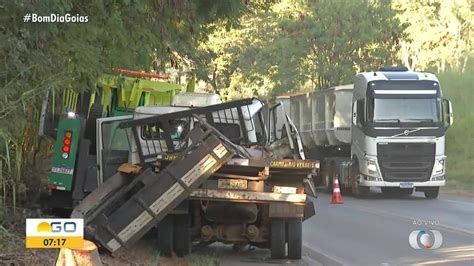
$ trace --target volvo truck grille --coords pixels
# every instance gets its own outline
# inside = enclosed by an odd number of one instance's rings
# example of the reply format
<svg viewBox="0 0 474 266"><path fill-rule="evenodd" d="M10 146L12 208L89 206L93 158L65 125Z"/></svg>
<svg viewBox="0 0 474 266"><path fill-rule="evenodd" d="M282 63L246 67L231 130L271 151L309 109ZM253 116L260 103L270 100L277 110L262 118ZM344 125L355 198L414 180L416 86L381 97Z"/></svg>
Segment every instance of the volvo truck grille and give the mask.
<svg viewBox="0 0 474 266"><path fill-rule="evenodd" d="M431 176L435 158L435 143L387 143L377 145L377 156L382 176L385 181L392 182L416 182L429 181Z"/></svg>

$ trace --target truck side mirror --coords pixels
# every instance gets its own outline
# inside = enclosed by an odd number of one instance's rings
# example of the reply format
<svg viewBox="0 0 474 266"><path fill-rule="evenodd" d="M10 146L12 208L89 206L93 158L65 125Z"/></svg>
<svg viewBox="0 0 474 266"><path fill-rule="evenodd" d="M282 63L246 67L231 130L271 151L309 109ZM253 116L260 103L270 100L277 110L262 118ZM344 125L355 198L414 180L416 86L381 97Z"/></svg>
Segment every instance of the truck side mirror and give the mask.
<svg viewBox="0 0 474 266"><path fill-rule="evenodd" d="M453 116L453 110L451 101L447 100L448 99L443 99L444 120L445 127L448 128L453 124L454 117Z"/></svg>
<svg viewBox="0 0 474 266"><path fill-rule="evenodd" d="M357 115L357 102L359 101L355 101L352 106L352 123L353 125L357 125L358 116Z"/></svg>
<svg viewBox="0 0 474 266"><path fill-rule="evenodd" d="M353 104L352 113L352 123L357 126L361 126L365 123L364 119L365 115L365 110L364 99L358 99L360 100L356 100Z"/></svg>

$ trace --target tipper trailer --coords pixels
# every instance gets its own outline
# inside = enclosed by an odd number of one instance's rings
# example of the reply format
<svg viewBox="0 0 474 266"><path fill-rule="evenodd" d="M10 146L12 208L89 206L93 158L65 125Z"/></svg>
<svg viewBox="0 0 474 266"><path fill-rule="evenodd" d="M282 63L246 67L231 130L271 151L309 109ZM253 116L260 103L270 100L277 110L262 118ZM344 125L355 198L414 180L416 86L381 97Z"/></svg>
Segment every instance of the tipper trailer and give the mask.
<svg viewBox="0 0 474 266"><path fill-rule="evenodd" d="M302 160L298 158L298 153L290 149L285 156L281 150L277 155L268 148L270 144L262 110L264 105L255 98L195 108L175 107L175 112L158 107L138 107L133 119L126 118L118 126L109 143L118 143L112 138L127 136L130 143L128 162L119 166L116 174L107 179L75 208L72 216L84 218L86 236L111 252L130 245L157 224L159 250L164 255L170 255L172 251L179 255L189 254L192 242L209 243L217 241L239 245L248 244L270 248L272 258L301 259L302 243L302 221L314 215L314 207L307 194L315 196L313 177L319 169L319 162L314 160ZM105 148L98 152L102 155L101 169L107 169L109 160L116 164L116 151ZM102 127L98 119L98 137ZM287 136L294 137L289 131Z"/></svg>
<svg viewBox="0 0 474 266"><path fill-rule="evenodd" d="M290 116L300 133L308 158L321 160L321 172L315 183L324 186L328 192L332 191L333 176L338 175L343 188L350 191L357 197L364 197L372 187L380 187L383 193L410 195L414 189L424 192L426 198L437 198L440 187L445 185L445 132L453 122L453 116L451 102L443 98L442 91L437 77L430 73L409 71L405 68L385 67L379 71L359 73L355 76L354 84L338 86L327 89L280 98L290 106Z"/></svg>

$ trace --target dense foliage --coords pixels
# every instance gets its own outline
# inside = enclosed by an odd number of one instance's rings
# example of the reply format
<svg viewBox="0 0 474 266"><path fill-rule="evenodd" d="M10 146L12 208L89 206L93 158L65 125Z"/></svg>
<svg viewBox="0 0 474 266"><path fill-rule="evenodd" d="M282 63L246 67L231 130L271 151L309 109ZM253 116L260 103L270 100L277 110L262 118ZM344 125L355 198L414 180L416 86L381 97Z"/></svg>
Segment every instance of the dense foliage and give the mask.
<svg viewBox="0 0 474 266"><path fill-rule="evenodd" d="M78 91L90 89L100 73L109 73L113 67L141 70L162 70L167 66L179 67L180 63L192 54L199 41L205 33L203 25L218 22L224 25L231 25L237 21L239 15L250 7L257 8L264 4L257 1L248 7L244 1L226 0L222 1L154 0L41 0L18 0L14 1L1 1L0 6L0 92L0 185L3 189L2 195L10 194L15 196L18 189L24 194L27 190L21 178L39 178L49 163L37 163L36 158L47 158L52 146L41 142L42 138L36 137L42 96L47 89L58 95L68 87ZM88 15L88 23L41 23L23 22L23 16L34 13L41 15L57 14ZM27 189L31 190L40 187L30 181Z"/></svg>
<svg viewBox="0 0 474 266"><path fill-rule="evenodd" d="M281 1L273 5L270 9L242 16L239 27L229 30L219 27L200 48L203 54L198 58L202 61L201 78L209 82L215 91L223 90L222 94L230 98L257 95L263 96L268 94L299 90L303 87L313 89L350 82L355 71L376 69L381 65L390 65L394 63L399 41L402 31L395 13L387 1L330 1L322 0L314 1L302 0L300 1Z"/></svg>
<svg viewBox="0 0 474 266"><path fill-rule="evenodd" d="M438 72L443 72L450 69L459 72L465 72L467 65L470 53L472 53L474 20L473 13L473 5L472 1L462 0L450 1L434 0L430 1L418 0L395 0L392 5L396 11L401 22L406 26L405 35L400 44L401 48L399 53L404 65L412 69L424 70L431 69Z"/></svg>

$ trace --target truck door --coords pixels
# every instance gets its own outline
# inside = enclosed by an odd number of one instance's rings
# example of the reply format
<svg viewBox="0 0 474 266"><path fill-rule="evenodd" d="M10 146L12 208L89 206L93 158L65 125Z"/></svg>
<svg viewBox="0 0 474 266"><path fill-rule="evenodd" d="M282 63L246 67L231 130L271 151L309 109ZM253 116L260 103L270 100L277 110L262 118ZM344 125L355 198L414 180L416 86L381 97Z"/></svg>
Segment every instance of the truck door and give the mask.
<svg viewBox="0 0 474 266"><path fill-rule="evenodd" d="M294 144L293 145L293 149L295 152L295 153L299 155L300 159L305 160L305 155L303 145L300 134L299 133L296 127L291 119L288 115L285 115L286 118L290 126L288 131L292 132L291 133L292 138L291 138Z"/></svg>
<svg viewBox="0 0 474 266"><path fill-rule="evenodd" d="M97 160L98 182L100 184L116 173L118 167L122 164L128 162L130 147L126 130L118 127L119 123L125 121L132 120L133 116L131 115L124 116L120 116L96 119L97 127L96 126L97 145Z"/></svg>
<svg viewBox="0 0 474 266"><path fill-rule="evenodd" d="M270 144L276 153L291 153L295 159L305 159L305 156L302 143L301 138L293 122L287 114L285 108L284 104L281 102L277 102L274 106L270 107L268 116L269 118ZM286 145L288 145L288 151L284 151Z"/></svg>

